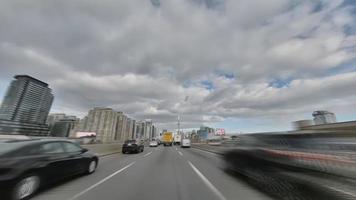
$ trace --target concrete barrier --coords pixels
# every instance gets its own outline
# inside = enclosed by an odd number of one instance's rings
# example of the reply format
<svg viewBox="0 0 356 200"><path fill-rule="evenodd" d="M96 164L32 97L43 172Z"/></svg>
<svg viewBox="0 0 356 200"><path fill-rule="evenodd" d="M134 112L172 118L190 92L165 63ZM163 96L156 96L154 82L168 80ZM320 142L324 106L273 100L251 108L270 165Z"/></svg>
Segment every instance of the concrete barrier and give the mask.
<svg viewBox="0 0 356 200"><path fill-rule="evenodd" d="M122 147L122 143L111 143L109 144L95 144L81 145L82 147L87 149L99 155L99 156L103 156L112 154L117 153L121 153Z"/></svg>

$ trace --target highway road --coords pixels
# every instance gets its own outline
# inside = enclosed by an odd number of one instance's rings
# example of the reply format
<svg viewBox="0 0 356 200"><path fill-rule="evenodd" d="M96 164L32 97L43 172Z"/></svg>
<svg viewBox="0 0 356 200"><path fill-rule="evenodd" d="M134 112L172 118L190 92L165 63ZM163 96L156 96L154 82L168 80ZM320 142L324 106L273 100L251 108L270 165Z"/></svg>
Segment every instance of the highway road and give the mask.
<svg viewBox="0 0 356 200"><path fill-rule="evenodd" d="M117 154L101 158L97 171L92 175L76 177L50 187L42 191L32 199L37 200L116 200L120 199L137 200L147 199L158 200L198 200L202 199L207 200L267 200L271 198L251 187L239 179L224 172L224 164L219 156L211 153L191 148L187 149L183 149L179 147L161 147L151 148L146 147L144 152L139 154Z"/></svg>

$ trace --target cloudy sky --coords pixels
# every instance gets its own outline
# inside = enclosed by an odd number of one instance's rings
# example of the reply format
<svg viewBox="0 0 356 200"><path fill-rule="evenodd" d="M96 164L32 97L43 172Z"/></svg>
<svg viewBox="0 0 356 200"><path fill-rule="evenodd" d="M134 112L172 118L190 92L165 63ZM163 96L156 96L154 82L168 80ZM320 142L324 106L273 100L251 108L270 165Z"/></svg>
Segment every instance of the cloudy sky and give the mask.
<svg viewBox="0 0 356 200"><path fill-rule="evenodd" d="M184 128L198 127L203 124L226 129L230 132L249 132L282 130L291 129L290 121L312 118L311 113L315 110L327 110L335 112L339 121L356 120L356 0L155 0L36 0L32 1L14 0L0 0L0 98L4 93L14 74L28 74L49 83L56 98L51 112L63 112L83 117L93 106L106 106L120 110L137 119L151 118L162 127L175 128L177 115L181 113Z"/></svg>

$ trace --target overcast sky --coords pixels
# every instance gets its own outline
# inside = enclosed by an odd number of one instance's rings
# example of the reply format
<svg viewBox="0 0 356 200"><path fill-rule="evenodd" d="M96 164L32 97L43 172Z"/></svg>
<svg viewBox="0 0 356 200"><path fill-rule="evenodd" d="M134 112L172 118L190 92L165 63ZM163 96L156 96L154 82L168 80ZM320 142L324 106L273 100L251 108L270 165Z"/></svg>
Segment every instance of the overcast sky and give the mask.
<svg viewBox="0 0 356 200"><path fill-rule="evenodd" d="M286 130L291 128L290 121L312 118L311 113L315 110L328 110L335 113L339 121L356 120L356 1L352 0L159 0L38 0L31 1L15 0L0 0L0 98L4 95L7 87L15 74L28 74L49 83L55 96L51 112L62 112L83 117L90 108L97 106L111 107L124 112L137 119L152 119L162 127L175 128L178 113L182 115L183 127L188 128L198 127L203 124L226 129L230 132L248 132Z"/></svg>

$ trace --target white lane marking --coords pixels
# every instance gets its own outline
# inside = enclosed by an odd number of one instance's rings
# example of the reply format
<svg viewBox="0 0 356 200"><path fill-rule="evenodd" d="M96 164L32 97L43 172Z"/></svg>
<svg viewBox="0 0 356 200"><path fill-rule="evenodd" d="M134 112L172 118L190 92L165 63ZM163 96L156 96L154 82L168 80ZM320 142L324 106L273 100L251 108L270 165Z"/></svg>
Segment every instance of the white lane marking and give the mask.
<svg viewBox="0 0 356 200"><path fill-rule="evenodd" d="M67 199L70 200L74 200L91 190L108 180L116 175L120 173L126 169L130 167L134 164L136 163L134 162L131 163L123 168L117 171L103 179L97 183L93 185L81 192L72 197L73 198Z"/></svg>
<svg viewBox="0 0 356 200"><path fill-rule="evenodd" d="M175 150L178 150L176 146Z"/></svg>
<svg viewBox="0 0 356 200"><path fill-rule="evenodd" d="M189 160L188 162L189 164L197 174L209 188L210 189L211 189L214 194L221 200L226 200L226 199L218 189L203 175Z"/></svg>
<svg viewBox="0 0 356 200"><path fill-rule="evenodd" d="M178 153L182 156L183 156L182 152L178 151Z"/></svg>
<svg viewBox="0 0 356 200"><path fill-rule="evenodd" d="M142 157L145 157L151 154L153 152L150 152L146 154Z"/></svg>

